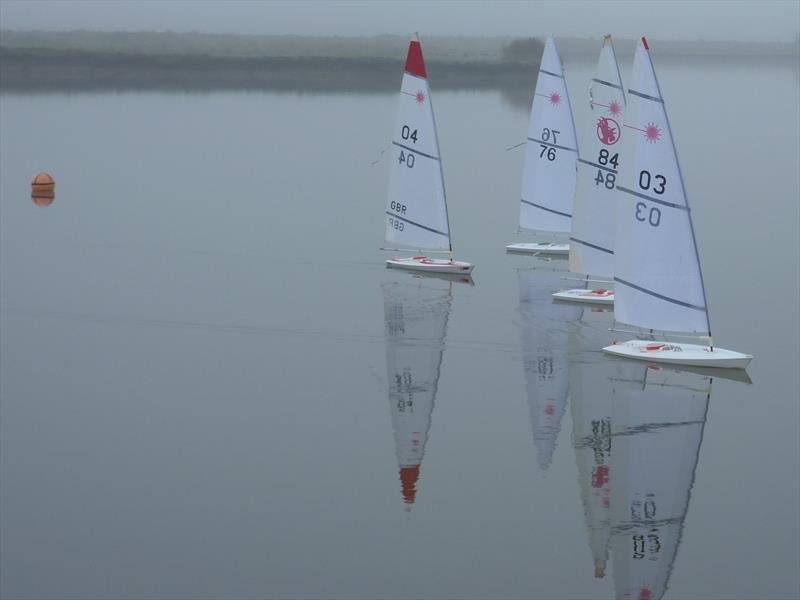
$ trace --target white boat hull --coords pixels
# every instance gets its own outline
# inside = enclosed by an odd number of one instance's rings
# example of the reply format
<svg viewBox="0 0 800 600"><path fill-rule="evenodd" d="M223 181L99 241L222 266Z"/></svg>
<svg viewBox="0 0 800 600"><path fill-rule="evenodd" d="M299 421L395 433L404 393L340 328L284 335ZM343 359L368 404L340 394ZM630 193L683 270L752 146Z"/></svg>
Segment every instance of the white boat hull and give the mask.
<svg viewBox="0 0 800 600"><path fill-rule="evenodd" d="M510 253L525 254L540 254L565 255L569 255L569 244L563 243L553 243L544 242L540 243L522 243L507 245L505 250Z"/></svg>
<svg viewBox="0 0 800 600"><path fill-rule="evenodd" d="M563 290L552 294L553 298L560 301L578 302L605 305L613 305L614 299L614 294L613 290L601 289L572 289L568 290Z"/></svg>
<svg viewBox="0 0 800 600"><path fill-rule="evenodd" d="M397 268L421 272L457 275L469 275L475 266L471 263L453 260L437 259L421 256L414 257L386 259L387 268Z"/></svg>
<svg viewBox="0 0 800 600"><path fill-rule="evenodd" d="M753 356L721 348L697 345L693 344L657 342L642 340L632 340L627 342L615 343L602 349L606 353L626 358L650 362L701 367L709 367L739 369L745 369L751 360Z"/></svg>

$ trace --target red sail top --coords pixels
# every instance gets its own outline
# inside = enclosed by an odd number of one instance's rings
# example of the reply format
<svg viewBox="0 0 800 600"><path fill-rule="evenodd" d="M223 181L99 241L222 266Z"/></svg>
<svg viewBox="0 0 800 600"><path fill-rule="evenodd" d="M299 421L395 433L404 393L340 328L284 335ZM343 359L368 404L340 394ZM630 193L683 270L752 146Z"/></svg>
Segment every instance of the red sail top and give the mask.
<svg viewBox="0 0 800 600"><path fill-rule="evenodd" d="M421 42L417 41L411 41L409 47L405 68L405 72L423 78L427 79L427 73L422 52Z"/></svg>

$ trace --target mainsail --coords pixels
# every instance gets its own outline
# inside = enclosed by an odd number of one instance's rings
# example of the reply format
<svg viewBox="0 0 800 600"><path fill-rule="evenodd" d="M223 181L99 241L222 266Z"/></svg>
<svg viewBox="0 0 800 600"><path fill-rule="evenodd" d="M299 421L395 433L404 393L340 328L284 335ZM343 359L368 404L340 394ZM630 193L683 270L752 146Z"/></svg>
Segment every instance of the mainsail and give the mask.
<svg viewBox="0 0 800 600"><path fill-rule="evenodd" d="M577 305L554 303L550 295L553 288L564 276L564 270L518 270L519 290L519 313L524 372L532 431L540 468L545 471L552 462L562 418L566 408L568 389L568 347L569 323L579 318L582 309Z"/></svg>
<svg viewBox="0 0 800 600"><path fill-rule="evenodd" d="M397 119L393 133L390 181L386 208L385 241L389 244L412 249L451 250L450 233L438 141L426 70L420 42L415 40L410 42L400 93Z"/></svg>
<svg viewBox="0 0 800 600"><path fill-rule="evenodd" d="M553 37L548 37L541 61L531 110L525 154L519 224L521 228L549 232L569 232L576 179L576 163L578 155L576 132L562 65Z"/></svg>
<svg viewBox="0 0 800 600"><path fill-rule="evenodd" d="M637 46L624 121L623 146L618 184L615 242L615 311L617 320L638 327L661 330L710 334L707 306L690 211L666 110L650 57L646 39L642 38Z"/></svg>
<svg viewBox="0 0 800 600"><path fill-rule="evenodd" d="M611 502L612 531L611 545L614 568L614 582L617 598L628 600L660 600L666 591L676 556L687 511L701 444L711 386L711 378L695 374L626 364L629 377L615 381L612 419Z"/></svg>
<svg viewBox="0 0 800 600"><path fill-rule="evenodd" d="M387 375L391 417L404 501L410 507L416 499L416 486L425 449L440 373L447 322L451 304L450 283L438 279L418 278L409 283L391 282L383 283Z"/></svg>
<svg viewBox="0 0 800 600"><path fill-rule="evenodd" d="M577 188L574 201L569 256L570 268L573 272L611 278L614 272L614 223L616 215L616 181L619 171L623 116L626 101L618 65L610 36L606 35L594 76L590 85L590 116L583 134L580 157L578 161Z"/></svg>

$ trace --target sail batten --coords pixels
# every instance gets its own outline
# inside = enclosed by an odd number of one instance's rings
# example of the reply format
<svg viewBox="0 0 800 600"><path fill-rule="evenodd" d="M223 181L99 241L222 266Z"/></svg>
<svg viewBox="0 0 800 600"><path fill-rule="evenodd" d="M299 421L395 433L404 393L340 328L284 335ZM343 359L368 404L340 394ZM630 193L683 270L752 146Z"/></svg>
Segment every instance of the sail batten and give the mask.
<svg viewBox="0 0 800 600"><path fill-rule="evenodd" d="M623 193L617 194L614 276L619 285L616 290L615 313L618 321L638 327L710 335L707 304L690 209L662 93L646 45L641 41L636 50L625 117L618 190Z"/></svg>

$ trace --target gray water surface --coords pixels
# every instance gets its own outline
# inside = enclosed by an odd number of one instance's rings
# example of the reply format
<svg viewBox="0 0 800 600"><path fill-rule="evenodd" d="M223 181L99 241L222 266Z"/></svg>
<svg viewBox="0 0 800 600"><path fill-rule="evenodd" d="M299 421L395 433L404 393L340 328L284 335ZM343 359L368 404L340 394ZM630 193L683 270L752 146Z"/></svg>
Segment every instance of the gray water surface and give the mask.
<svg viewBox="0 0 800 600"><path fill-rule="evenodd" d="M799 76L791 67L732 63L660 66L654 56L691 202L715 338L721 346L754 354L750 384L702 377L674 389L711 390L707 411L698 417L660 416L664 432L691 426L691 441L653 456L678 491L665 523L644 522L663 541L637 559L631 524L613 515L643 481L613 450L673 439L618 403L633 381L647 393L646 372L603 357L597 347L623 335L606 331L605 316L559 309L541 299L566 265L505 254L504 244L527 239L515 233L523 151L503 151L526 137L528 111L497 91L438 93L431 74L456 257L475 262L474 285L428 280L384 269L381 251L389 140L396 103L395 94L143 93L0 95L0 596L10 598L612 598L647 564L655 570L650 596L672 598L794 598L798 592L799 527L798 366ZM609 515L591 516L578 415L593 410L611 422L611 466ZM402 447L422 430L426 430L412 503L401 486ZM566 65L578 132L587 118L586 85L593 64ZM57 179L55 201L45 209L30 202L30 178L43 169ZM605 577L596 577L597 539L607 537ZM401 385L423 372L435 374L413 388ZM419 425L404 417L410 398ZM588 373L589 384L578 389L575 377Z"/></svg>

